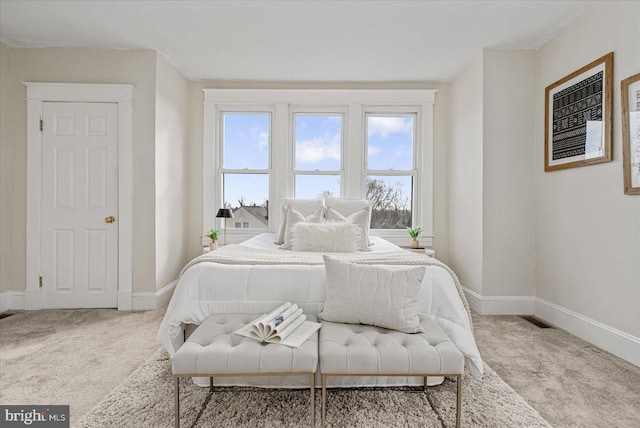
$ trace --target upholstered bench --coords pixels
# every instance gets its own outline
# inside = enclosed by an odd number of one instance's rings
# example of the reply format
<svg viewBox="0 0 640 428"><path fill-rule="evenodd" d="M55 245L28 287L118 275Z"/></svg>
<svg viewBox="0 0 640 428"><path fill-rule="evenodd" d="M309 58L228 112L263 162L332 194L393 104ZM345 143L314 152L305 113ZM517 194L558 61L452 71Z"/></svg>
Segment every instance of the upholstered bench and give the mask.
<svg viewBox="0 0 640 428"><path fill-rule="evenodd" d="M172 369L174 377L175 426L180 427L179 398L179 377L210 377L210 392L213 393L213 378L227 376L272 376L305 375L309 377L310 385L310 415L312 428L315 422L314 399L315 377L318 361L318 336L317 332L298 348L292 348L284 345L263 343L232 333L255 319L258 315L232 314L210 316L191 335L175 354L172 360Z"/></svg>
<svg viewBox="0 0 640 428"><path fill-rule="evenodd" d="M322 426L325 426L326 406L326 377L331 376L415 376L424 377L424 387L426 392L427 376L452 376L457 378L456 419L456 427L460 427L462 374L464 370L464 357L442 330L431 319L420 317L420 323L426 332L410 334L367 325L346 324L323 321L320 331L320 342L319 349L322 378Z"/></svg>

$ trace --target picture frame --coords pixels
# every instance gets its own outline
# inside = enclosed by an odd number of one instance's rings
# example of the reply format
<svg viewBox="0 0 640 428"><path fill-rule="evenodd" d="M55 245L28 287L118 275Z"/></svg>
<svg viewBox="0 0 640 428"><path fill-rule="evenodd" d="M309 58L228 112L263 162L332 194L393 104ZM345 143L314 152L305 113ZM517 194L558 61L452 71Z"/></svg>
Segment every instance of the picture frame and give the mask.
<svg viewBox="0 0 640 428"><path fill-rule="evenodd" d="M632 195L640 195L640 72L621 81L622 117L623 156L624 182L624 193Z"/></svg>
<svg viewBox="0 0 640 428"><path fill-rule="evenodd" d="M545 88L545 172L589 165L612 161L613 126L612 122L613 70L613 52L610 52Z"/></svg>

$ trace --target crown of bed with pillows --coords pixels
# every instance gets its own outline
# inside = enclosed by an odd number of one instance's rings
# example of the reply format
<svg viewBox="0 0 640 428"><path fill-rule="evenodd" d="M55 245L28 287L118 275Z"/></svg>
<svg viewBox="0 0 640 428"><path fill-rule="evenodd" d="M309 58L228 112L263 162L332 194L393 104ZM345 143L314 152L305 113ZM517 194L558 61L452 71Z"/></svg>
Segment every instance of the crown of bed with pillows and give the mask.
<svg viewBox="0 0 640 428"><path fill-rule="evenodd" d="M369 201L363 199L353 200L330 197L324 197L315 199L302 199L286 198L282 200L282 218L275 244L280 245L280 248L298 251L342 252L367 251L370 244L369 231L371 216L371 205Z"/></svg>

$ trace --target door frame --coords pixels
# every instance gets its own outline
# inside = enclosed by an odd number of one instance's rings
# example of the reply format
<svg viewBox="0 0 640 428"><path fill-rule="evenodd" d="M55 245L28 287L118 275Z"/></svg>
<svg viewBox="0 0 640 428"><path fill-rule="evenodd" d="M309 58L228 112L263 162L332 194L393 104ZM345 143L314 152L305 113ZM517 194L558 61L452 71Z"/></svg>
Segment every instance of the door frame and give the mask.
<svg viewBox="0 0 640 428"><path fill-rule="evenodd" d="M93 102L118 104L118 211L117 216L119 225L118 236L118 288L117 299L118 310L132 310L132 288L133 176L133 153L132 142L133 138L132 115L133 94L135 86L130 84L85 84L63 83L23 82L27 89L27 169L26 274L25 309L30 310L41 309L43 305L43 295L39 280L42 273L42 257L41 253L42 231L42 149L43 135L40 129L44 102Z"/></svg>

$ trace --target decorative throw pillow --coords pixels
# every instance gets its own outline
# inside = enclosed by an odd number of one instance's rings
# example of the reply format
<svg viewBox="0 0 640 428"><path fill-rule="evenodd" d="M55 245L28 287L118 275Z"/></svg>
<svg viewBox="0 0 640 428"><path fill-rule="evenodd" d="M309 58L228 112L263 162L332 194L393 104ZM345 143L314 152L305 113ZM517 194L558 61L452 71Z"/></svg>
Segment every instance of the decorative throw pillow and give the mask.
<svg viewBox="0 0 640 428"><path fill-rule="evenodd" d="M323 224L315 223L306 223L300 222L295 225L293 232L292 245L292 250L297 251L328 252L356 252L355 242L359 233L357 225L346 223Z"/></svg>
<svg viewBox="0 0 640 428"><path fill-rule="evenodd" d="M324 201L325 205L332 207L346 217L356 212L368 207L371 209L371 201L364 199L345 199L326 196ZM371 211L370 209L366 225L365 233L367 238L368 245L372 245L369 239L369 232L371 221Z"/></svg>
<svg viewBox="0 0 640 428"><path fill-rule="evenodd" d="M311 215L317 217L316 222L320 222L323 220L324 208L324 199L306 199L284 198L282 200L282 207L281 220L279 229L275 244L280 245L284 244L286 229L286 219L287 207L290 205L308 219Z"/></svg>
<svg viewBox="0 0 640 428"><path fill-rule="evenodd" d="M368 251L368 221L370 208L366 207L348 216L345 216L331 206L328 206L325 213L325 219L327 223L340 223L342 222L350 224L354 224L358 226L360 232L357 238L356 245L356 249L360 251Z"/></svg>
<svg viewBox="0 0 640 428"><path fill-rule="evenodd" d="M408 333L424 332L418 317L418 296L425 273L426 267L396 267L347 263L324 255L327 284L325 304L321 316L323 320L335 322L372 325Z"/></svg>
<svg viewBox="0 0 640 428"><path fill-rule="evenodd" d="M283 245L280 246L281 249L292 249L292 244L294 231L296 224L305 222L312 223L318 223L322 218L323 208L318 208L315 213L306 217L290 205L287 207L286 220L286 229L285 231Z"/></svg>

